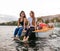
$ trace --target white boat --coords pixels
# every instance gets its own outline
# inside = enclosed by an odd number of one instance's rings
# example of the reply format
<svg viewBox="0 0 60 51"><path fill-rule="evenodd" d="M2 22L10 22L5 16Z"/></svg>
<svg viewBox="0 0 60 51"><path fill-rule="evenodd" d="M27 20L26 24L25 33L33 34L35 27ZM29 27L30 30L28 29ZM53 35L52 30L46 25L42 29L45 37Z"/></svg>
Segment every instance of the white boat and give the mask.
<svg viewBox="0 0 60 51"><path fill-rule="evenodd" d="M53 33L53 29L51 30L49 30L45 32L37 32L35 33L36 37L44 38L48 38L50 34L51 35Z"/></svg>
<svg viewBox="0 0 60 51"><path fill-rule="evenodd" d="M32 31L35 32L36 37L45 38L49 37L49 34L50 36L53 32L53 29L50 29L50 30L42 32L40 31L41 32L36 31ZM25 35L26 31L23 31L22 35Z"/></svg>

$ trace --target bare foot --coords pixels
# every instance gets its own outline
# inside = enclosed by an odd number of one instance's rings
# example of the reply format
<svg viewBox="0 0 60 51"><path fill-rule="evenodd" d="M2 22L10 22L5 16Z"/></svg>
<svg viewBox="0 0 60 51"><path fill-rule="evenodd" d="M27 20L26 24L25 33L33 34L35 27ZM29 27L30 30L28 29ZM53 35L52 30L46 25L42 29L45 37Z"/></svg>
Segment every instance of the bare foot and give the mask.
<svg viewBox="0 0 60 51"><path fill-rule="evenodd" d="M16 37L14 37L14 40L16 40Z"/></svg>
<svg viewBox="0 0 60 51"><path fill-rule="evenodd" d="M14 40L21 40L17 37L14 37Z"/></svg>
<svg viewBox="0 0 60 51"><path fill-rule="evenodd" d="M23 42L26 42L26 38L25 39L24 37Z"/></svg>
<svg viewBox="0 0 60 51"><path fill-rule="evenodd" d="M23 42L26 41L26 37L24 35Z"/></svg>
<svg viewBox="0 0 60 51"><path fill-rule="evenodd" d="M27 42L29 38L29 35L26 39Z"/></svg>

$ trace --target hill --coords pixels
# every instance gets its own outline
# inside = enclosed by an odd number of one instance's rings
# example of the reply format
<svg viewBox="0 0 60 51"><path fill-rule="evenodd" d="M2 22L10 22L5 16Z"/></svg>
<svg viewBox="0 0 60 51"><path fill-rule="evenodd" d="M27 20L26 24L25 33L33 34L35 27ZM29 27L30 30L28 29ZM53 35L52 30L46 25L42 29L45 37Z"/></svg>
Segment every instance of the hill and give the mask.
<svg viewBox="0 0 60 51"><path fill-rule="evenodd" d="M55 22L60 22L60 14L55 14L57 15L53 15L43 16L37 17L38 21L41 20L43 20L45 22L53 21L51 22L57 21Z"/></svg>
<svg viewBox="0 0 60 51"><path fill-rule="evenodd" d="M17 17L8 15L4 15L0 14L0 23L10 22L13 21L17 21L19 19Z"/></svg>
<svg viewBox="0 0 60 51"><path fill-rule="evenodd" d="M6 16L8 15L1 16L0 14L0 25L17 25L17 22L18 18L11 16ZM44 21L42 22L48 23L50 21L55 22L53 21L60 22L60 14L55 14L57 15L53 15L43 16L37 17L37 21L42 20Z"/></svg>

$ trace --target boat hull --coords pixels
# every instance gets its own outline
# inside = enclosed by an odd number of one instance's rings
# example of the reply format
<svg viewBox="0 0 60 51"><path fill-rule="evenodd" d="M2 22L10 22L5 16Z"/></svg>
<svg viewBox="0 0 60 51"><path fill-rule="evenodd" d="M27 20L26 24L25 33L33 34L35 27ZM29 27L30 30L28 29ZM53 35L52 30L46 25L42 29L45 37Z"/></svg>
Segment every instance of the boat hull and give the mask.
<svg viewBox="0 0 60 51"><path fill-rule="evenodd" d="M50 31L42 32L37 32L35 33L36 37L45 38L49 37L49 35L51 35L53 31L54 30L48 30Z"/></svg>

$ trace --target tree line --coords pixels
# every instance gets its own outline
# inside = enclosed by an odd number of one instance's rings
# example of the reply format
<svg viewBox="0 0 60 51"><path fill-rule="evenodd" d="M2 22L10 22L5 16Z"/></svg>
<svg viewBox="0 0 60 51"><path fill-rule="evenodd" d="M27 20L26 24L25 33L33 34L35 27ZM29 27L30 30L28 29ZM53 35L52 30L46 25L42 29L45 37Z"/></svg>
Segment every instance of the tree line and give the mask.
<svg viewBox="0 0 60 51"><path fill-rule="evenodd" d="M37 18L37 21L41 20L46 23L49 23L49 21L55 22L53 21L60 22L60 20L57 16L56 18L54 18L50 20L48 19L44 21L42 18ZM0 25L7 25L16 26L17 25L17 21L10 21L12 22L0 23Z"/></svg>

